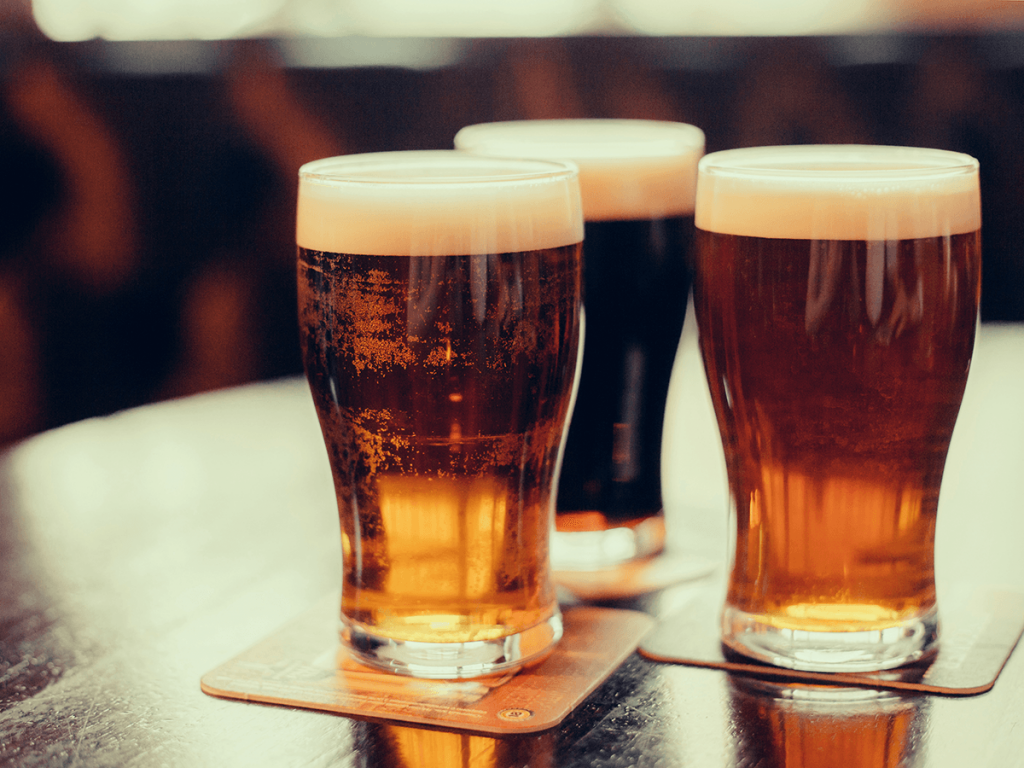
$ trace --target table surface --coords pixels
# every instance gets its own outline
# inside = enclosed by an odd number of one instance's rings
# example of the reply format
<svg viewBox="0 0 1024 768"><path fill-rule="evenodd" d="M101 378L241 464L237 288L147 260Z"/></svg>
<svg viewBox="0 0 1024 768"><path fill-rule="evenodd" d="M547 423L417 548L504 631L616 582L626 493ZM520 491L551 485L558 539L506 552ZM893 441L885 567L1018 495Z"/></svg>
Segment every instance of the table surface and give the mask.
<svg viewBox="0 0 1024 768"><path fill-rule="evenodd" d="M733 766L1006 766L1019 764L1024 748L1024 653L1013 654L992 692L972 697L878 694L851 689L825 698L782 686L766 686L716 670L655 663L634 654L556 730L504 739L387 724L317 712L212 698L200 692L199 677L295 618L339 584L340 551L333 493L319 432L304 381L292 379L168 402L62 428L17 445L0 462L0 765L226 766ZM939 593L972 584L992 584L1024 591L1024 524L1016 482L1024 472L1024 326L983 326L941 495L937 558ZM724 561L726 526L724 469L692 336L684 335L669 405L664 463L666 511L671 549ZM668 616L708 585L702 580L623 604Z"/></svg>

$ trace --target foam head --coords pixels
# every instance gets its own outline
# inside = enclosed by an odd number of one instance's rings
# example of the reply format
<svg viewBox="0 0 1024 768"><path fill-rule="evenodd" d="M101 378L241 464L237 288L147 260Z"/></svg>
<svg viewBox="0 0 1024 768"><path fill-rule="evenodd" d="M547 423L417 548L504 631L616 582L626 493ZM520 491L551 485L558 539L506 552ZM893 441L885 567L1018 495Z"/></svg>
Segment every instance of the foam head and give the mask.
<svg viewBox="0 0 1024 768"><path fill-rule="evenodd" d="M941 150L883 146L829 145L747 148L707 154L699 163L695 223L699 229L726 234L787 239L844 240L902 240L967 233L980 229L981 219L977 160L967 155Z"/></svg>
<svg viewBox="0 0 1024 768"><path fill-rule="evenodd" d="M704 133L694 126L676 122L615 119L567 119L514 121L480 124L462 128L455 137L455 148L483 155L510 157L531 157L570 160L578 166L586 221L653 219L693 214L697 162L704 153Z"/></svg>
<svg viewBox="0 0 1024 768"><path fill-rule="evenodd" d="M475 157L451 150L415 152L391 152L344 156L315 161L300 167L296 238L298 246L319 251L369 255L466 255L507 253L557 247L579 243L583 238L581 203L576 169L571 163Z"/></svg>

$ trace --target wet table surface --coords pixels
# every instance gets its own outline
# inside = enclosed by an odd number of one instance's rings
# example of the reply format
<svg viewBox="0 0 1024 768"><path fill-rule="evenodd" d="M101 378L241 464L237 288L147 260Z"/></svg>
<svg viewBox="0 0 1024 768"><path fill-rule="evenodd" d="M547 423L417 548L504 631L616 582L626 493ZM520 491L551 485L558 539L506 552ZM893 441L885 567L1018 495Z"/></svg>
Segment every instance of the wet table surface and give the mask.
<svg viewBox="0 0 1024 768"><path fill-rule="evenodd" d="M992 691L973 697L883 694L851 688L818 695L784 685L766 685L720 671L650 662L634 654L556 730L504 739L355 719L318 712L211 698L200 691L200 676L263 638L338 587L340 550L332 484L305 382L285 380L155 405L59 429L22 443L0 459L0 764L128 766L682 766L1011 766L1024 755L1024 657L1015 652ZM1024 589L1024 525L1019 491L1024 465L1024 326L983 326L941 496L937 556L939 592L976 583ZM724 561L726 527L724 469L692 339L684 334L678 377L673 381L664 467L670 547ZM617 605L669 616L708 583L703 580Z"/></svg>

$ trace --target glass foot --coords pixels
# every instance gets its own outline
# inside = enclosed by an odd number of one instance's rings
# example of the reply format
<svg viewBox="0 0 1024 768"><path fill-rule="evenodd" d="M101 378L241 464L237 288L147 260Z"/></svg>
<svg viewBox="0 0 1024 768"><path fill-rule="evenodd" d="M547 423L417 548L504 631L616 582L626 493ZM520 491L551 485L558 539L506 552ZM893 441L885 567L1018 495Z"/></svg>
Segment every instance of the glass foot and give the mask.
<svg viewBox="0 0 1024 768"><path fill-rule="evenodd" d="M412 677L434 679L465 679L506 673L541 659L551 651L563 635L562 614L557 610L550 618L520 633L490 640L444 643L421 642L397 640L373 634L364 627L342 619L341 637L342 643L355 661L381 670Z"/></svg>
<svg viewBox="0 0 1024 768"><path fill-rule="evenodd" d="M657 554L664 550L666 533L664 519L660 516L652 517L642 521L625 524L608 521L599 513L562 513L557 516L557 529L551 536L551 560L553 571L582 571L612 568Z"/></svg>
<svg viewBox="0 0 1024 768"><path fill-rule="evenodd" d="M886 670L916 662L936 652L938 640L938 616L936 608L897 624L854 631L814 631L786 625L785 618L747 613L727 605L722 612L722 644L734 652L778 667L806 671L844 673Z"/></svg>

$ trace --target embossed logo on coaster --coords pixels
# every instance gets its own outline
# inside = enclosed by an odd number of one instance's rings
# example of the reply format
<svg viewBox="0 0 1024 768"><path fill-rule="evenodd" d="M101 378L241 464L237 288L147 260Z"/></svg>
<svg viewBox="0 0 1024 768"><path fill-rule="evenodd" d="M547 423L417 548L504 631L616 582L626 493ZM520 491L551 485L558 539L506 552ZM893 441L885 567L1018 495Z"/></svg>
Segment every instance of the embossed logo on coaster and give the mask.
<svg viewBox="0 0 1024 768"><path fill-rule="evenodd" d="M498 712L497 716L504 721L517 722L522 722L528 720L535 715L531 710L523 708L507 708Z"/></svg>

